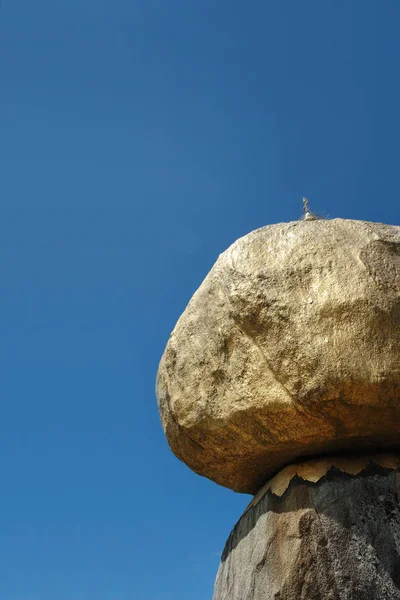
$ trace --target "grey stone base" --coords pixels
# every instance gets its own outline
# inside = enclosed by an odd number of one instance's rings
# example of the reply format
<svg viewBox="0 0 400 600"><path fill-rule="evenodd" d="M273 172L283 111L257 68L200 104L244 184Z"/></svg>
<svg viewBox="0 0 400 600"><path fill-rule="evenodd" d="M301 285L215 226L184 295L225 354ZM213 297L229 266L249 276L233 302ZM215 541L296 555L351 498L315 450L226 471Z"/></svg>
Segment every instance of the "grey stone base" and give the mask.
<svg viewBox="0 0 400 600"><path fill-rule="evenodd" d="M370 464L363 472L355 476L343 472L334 467L316 483L305 481L296 475L283 495L279 497L268 490L255 506L251 506L238 522L227 541L216 580L213 600L400 600L400 472Z"/></svg>

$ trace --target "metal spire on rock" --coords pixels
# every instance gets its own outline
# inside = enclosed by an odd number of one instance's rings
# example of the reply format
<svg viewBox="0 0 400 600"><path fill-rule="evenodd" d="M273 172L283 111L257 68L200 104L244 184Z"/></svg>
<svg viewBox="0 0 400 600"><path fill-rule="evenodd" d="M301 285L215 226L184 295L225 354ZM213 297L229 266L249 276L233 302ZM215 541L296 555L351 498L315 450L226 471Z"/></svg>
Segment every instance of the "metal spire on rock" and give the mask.
<svg viewBox="0 0 400 600"><path fill-rule="evenodd" d="M316 220L318 219L317 215L316 215L309 210L308 202L309 202L307 198L305 197L303 197L303 210L304 214L303 219L306 220Z"/></svg>

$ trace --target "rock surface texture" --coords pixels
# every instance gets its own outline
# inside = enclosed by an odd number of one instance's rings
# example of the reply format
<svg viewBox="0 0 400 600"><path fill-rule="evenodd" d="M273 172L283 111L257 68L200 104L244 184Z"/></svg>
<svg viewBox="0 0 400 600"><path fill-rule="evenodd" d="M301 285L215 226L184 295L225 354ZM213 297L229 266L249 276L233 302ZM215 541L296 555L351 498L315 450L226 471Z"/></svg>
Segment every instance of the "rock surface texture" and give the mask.
<svg viewBox="0 0 400 600"><path fill-rule="evenodd" d="M400 472L370 463L355 477L333 467L315 484L295 476L284 493L280 497L267 490L257 502L249 507L232 532L224 550L216 582L213 600L400 600ZM399 459L393 459L394 464L400 464Z"/></svg>
<svg viewBox="0 0 400 600"><path fill-rule="evenodd" d="M295 222L264 227L240 239L222 254L184 312L172 333L159 367L157 391L162 422L172 451L196 472L236 491L255 493L271 475L301 456L319 455L331 452L393 448L399 445L400 423L400 227L357 221L337 219ZM342 535L341 522L324 516L321 523L306 506L292 527L311 531L316 540ZM318 502L330 482L313 490L303 485L292 490L284 502ZM358 485L362 494L368 480L361 479L357 484L343 479L339 490ZM345 538L355 552L365 547L362 535L358 541ZM256 598L300 598L304 596L264 595ZM303 544L295 533L292 544ZM270 521L281 513L271 512ZM260 565L261 577L267 567ZM273 501L266 497L263 506Z"/></svg>

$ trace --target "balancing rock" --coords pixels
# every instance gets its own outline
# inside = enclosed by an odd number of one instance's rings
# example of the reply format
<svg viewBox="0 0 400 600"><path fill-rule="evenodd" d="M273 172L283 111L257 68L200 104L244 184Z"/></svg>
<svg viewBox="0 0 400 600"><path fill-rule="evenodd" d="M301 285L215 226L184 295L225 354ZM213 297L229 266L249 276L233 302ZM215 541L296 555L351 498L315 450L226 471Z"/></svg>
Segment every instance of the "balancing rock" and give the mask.
<svg viewBox="0 0 400 600"><path fill-rule="evenodd" d="M221 255L183 313L170 337L159 367L157 382L157 393L162 423L172 451L194 471L238 492L256 493L269 477L298 458L330 453L394 448L399 445L400 423L400 227L352 220L335 219L302 221L266 226L241 238Z"/></svg>

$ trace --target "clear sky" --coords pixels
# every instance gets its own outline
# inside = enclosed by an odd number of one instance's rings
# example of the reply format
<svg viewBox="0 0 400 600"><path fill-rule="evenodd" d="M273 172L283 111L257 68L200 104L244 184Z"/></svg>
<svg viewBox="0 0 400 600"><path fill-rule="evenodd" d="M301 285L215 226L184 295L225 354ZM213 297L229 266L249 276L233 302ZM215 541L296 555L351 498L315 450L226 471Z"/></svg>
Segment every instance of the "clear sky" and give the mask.
<svg viewBox="0 0 400 600"><path fill-rule="evenodd" d="M400 4L398 0L106 0L2 0L0 11L0 309L1 332L0 505L0 598L7 600L209 600L224 541L249 500L192 473L172 455L162 433L153 390L157 364L174 323L221 251L240 236L262 225L300 218L302 196L309 196L311 208L322 215L399 223Z"/></svg>

